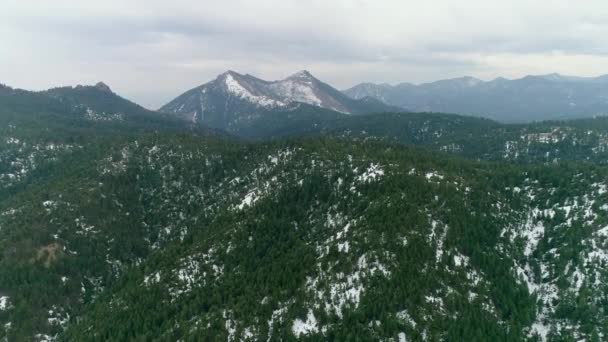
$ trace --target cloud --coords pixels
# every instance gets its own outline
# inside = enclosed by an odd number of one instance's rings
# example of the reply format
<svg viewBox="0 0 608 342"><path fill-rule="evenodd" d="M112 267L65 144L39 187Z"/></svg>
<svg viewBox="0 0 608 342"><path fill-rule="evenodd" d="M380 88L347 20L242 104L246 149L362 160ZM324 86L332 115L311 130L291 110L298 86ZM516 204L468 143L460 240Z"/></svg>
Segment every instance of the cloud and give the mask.
<svg viewBox="0 0 608 342"><path fill-rule="evenodd" d="M61 84L88 83L104 80L120 93L150 107L157 107L182 91L211 79L226 69L233 69L271 79L281 78L300 69L308 69L322 79L342 88L364 81L387 82L420 82L465 75L487 78L499 76L514 77L537 72L555 72L588 75L600 74L606 70L608 15L604 1L588 0L584 2L523 0L504 1L472 0L468 1L338 0L331 1L267 0L206 0L140 1L108 0L101 2L62 0L37 2L29 0L4 0L0 21L0 81L20 87L40 89Z"/></svg>

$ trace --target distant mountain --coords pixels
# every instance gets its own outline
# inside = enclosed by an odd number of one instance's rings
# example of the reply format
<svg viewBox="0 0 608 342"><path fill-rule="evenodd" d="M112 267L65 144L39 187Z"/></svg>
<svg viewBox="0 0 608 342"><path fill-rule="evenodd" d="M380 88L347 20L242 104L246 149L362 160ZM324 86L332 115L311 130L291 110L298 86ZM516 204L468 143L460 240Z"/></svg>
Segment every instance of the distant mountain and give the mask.
<svg viewBox="0 0 608 342"><path fill-rule="evenodd" d="M247 74L243 75L233 71L227 71L212 81L190 90L181 95L161 108L160 111L174 114L183 119L196 123L203 123L210 126L234 131L271 113L282 112L293 112L298 110L301 104L307 105L344 114L362 114L392 111L402 111L398 108L389 106L376 99L363 97L358 99L349 98L339 91L316 78L307 71L301 71L285 79L277 81L266 81Z"/></svg>
<svg viewBox="0 0 608 342"><path fill-rule="evenodd" d="M92 121L102 121L106 122L115 121L151 122L161 120L169 120L175 122L175 118L170 116L146 109L141 106L126 99L113 92L107 84L100 82L93 86L86 86L80 85L73 87L62 87L50 89L39 94L55 99L74 111L78 113L83 113L85 119Z"/></svg>
<svg viewBox="0 0 608 342"><path fill-rule="evenodd" d="M538 120L545 120L590 117L608 113L608 75L595 78L574 77L555 74L528 76L520 79L510 80L501 77L488 82L470 77L456 78L418 85L403 83L396 85L364 83L343 91L349 96L355 99L372 97L389 104L417 112L446 112L481 116L505 122L526 122Z"/></svg>
<svg viewBox="0 0 608 342"><path fill-rule="evenodd" d="M38 132L41 125L47 128L44 132L50 135L65 134L93 134L97 135L111 132L153 131L190 131L194 128L196 132L219 134L219 132L207 130L203 127L197 127L178 119L171 115L148 110L116 94L105 84L101 82L93 86L87 86L63 87L37 92L11 88L5 85L0 85L0 124L5 126L16 125L22 128L29 127Z"/></svg>

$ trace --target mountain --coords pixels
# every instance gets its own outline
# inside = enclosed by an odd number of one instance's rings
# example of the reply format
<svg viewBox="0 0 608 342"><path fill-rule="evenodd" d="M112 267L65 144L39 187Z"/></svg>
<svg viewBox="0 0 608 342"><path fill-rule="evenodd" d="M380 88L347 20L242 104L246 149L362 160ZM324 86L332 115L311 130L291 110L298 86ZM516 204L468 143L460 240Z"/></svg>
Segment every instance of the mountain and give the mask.
<svg viewBox="0 0 608 342"><path fill-rule="evenodd" d="M416 85L404 83L393 86L386 84L377 85L369 83L360 84L343 92L353 98L373 97L392 105L401 107L416 112L445 112L480 116L504 122L525 122L547 120L580 118L608 114L608 76L589 78L565 76L557 74L529 76L520 79L510 80L501 77L488 82L470 77L464 77Z"/></svg>
<svg viewBox="0 0 608 342"><path fill-rule="evenodd" d="M22 188L46 178L49 174L47 168L61 167L56 163L62 156L66 156L80 149L84 143L91 144L112 137L116 138L132 134L155 134L163 132L169 132L202 136L225 136L224 132L199 126L194 127L170 115L149 111L111 92L108 87L99 85L93 86L63 87L40 92L27 91L0 85L0 197L11 196Z"/></svg>
<svg viewBox="0 0 608 342"><path fill-rule="evenodd" d="M220 75L214 80L186 92L162 107L159 111L173 114L185 120L231 131L237 130L253 121L260 120L270 113L283 112L297 112L302 104L345 114L361 114L392 111L400 111L400 109L390 106L372 98L351 99L329 85L318 80L307 71L301 71L282 80L269 82L250 75L242 75L233 71L229 71Z"/></svg>
<svg viewBox="0 0 608 342"><path fill-rule="evenodd" d="M125 122L135 125L152 126L162 129L168 129L172 127L178 129L183 129L189 126L172 116L166 114L148 110L114 93L104 82L100 82L93 86L60 87L41 92L40 95L44 95L56 100L79 115L84 114L84 119L94 122Z"/></svg>
<svg viewBox="0 0 608 342"><path fill-rule="evenodd" d="M8 86L0 86L0 125L2 129L12 126L19 126L21 133L29 127L40 139L47 135L80 135L87 134L96 135L121 132L142 131L169 130L202 134L225 134L202 126L194 126L167 114L148 110L116 94L105 83L101 82L93 86L60 87L44 91L36 92L12 88ZM41 123L47 126L47 130L40 130Z"/></svg>
<svg viewBox="0 0 608 342"><path fill-rule="evenodd" d="M608 181L608 118L503 125L491 120L457 115L424 113L350 115L298 102L299 112L269 112L265 121L255 121L243 131L273 140L248 142L198 127L188 122L141 109L100 84L32 92L0 86L0 341L212 341L337 340L436 341L603 341L608 333ZM105 119L92 120L90 111Z"/></svg>

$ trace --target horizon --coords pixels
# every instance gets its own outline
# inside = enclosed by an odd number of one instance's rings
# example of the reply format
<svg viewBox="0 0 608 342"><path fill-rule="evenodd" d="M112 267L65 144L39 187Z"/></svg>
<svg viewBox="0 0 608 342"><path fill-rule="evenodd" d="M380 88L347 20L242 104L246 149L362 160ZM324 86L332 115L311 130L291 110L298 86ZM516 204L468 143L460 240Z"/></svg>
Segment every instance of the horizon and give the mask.
<svg viewBox="0 0 608 342"><path fill-rule="evenodd" d="M558 76L566 78L583 79L595 79L608 76L608 74L600 74L593 76L565 75L556 72L544 74L529 74L514 78L509 78L500 76L490 79L482 79L468 75L450 78L433 80L426 82L412 82L404 81L391 83L385 82L360 82L344 88L339 88L317 77L315 73L307 69L303 69L289 74L281 78L272 79L268 79L260 75L255 75L248 72L237 71L233 69L229 69L216 75L215 77L191 86L184 89L176 90L176 94L158 107L150 107L133 99L118 91L110 84L104 80L100 80L85 84L81 83L77 84L61 84L39 89L30 89L19 87L0 81L0 85L4 85L14 89L18 89L28 91L44 91L56 88L71 87L96 87L101 84L107 87L116 94L149 110L156 111L169 102L187 91L201 86L214 81L222 74L233 72L242 76L251 76L269 82L274 82L283 80L287 78L303 72L307 72L320 81L326 83L340 91L345 91L362 84L387 85L394 87L403 84L410 84L416 86L420 86L437 82L469 78L474 79L483 83L487 83L502 79L509 81L514 81L523 79L527 77L537 77Z"/></svg>

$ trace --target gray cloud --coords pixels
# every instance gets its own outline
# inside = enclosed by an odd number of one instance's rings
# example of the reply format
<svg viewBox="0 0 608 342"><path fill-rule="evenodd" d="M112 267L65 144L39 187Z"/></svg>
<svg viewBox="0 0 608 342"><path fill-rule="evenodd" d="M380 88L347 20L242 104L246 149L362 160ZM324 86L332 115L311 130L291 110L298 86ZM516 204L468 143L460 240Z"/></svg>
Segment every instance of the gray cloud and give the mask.
<svg viewBox="0 0 608 342"><path fill-rule="evenodd" d="M157 107L184 90L207 81L228 68L269 79L277 79L304 68L341 89L363 81L386 82L420 82L465 75L487 78L499 76L516 77L531 73L558 72L568 74L593 75L605 73L608 68L608 49L604 41L608 33L608 12L604 1L590 0L584 2L523 0L503 1L471 0L466 2L451 0L421 2L396 0L339 0L335 1L261 0L256 1L236 0L174 0L170 2L155 0L109 0L94 3L72 0L33 3L29 1L5 0L0 15L0 81L19 87L38 89L64 84L87 83L104 80L118 92L149 107Z"/></svg>

